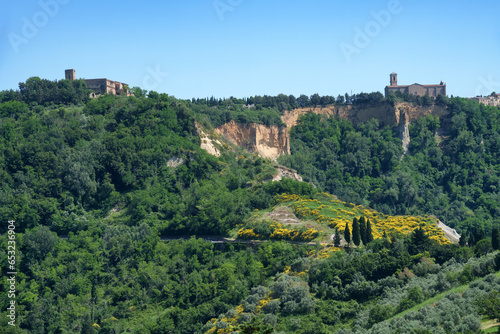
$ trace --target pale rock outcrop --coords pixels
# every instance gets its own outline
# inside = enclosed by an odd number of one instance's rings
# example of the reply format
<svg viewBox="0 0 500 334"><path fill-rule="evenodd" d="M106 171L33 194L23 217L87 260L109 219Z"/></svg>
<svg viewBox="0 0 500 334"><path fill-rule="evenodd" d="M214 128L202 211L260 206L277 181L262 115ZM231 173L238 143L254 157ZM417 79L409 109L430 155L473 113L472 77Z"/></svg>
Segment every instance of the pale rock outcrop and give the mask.
<svg viewBox="0 0 500 334"><path fill-rule="evenodd" d="M458 234L456 230L451 228L440 221L437 222L437 227L441 228L443 231L445 235L445 237L453 243L458 243L459 241L461 236Z"/></svg>
<svg viewBox="0 0 500 334"><path fill-rule="evenodd" d="M403 102L397 103L393 106L387 103L368 105L349 105L312 107L300 108L289 111L285 111L281 117L283 122L290 128L297 125L297 122L300 116L307 113L312 113L330 116L335 116L349 120L356 124L362 122L366 122L374 118L377 119L382 126L398 126L405 122L407 123L415 121L419 118L430 114L437 115L440 117L448 114L447 109L436 105L426 107L422 106L417 106L410 103Z"/></svg>
<svg viewBox="0 0 500 334"><path fill-rule="evenodd" d="M176 168L185 162L185 161L182 157L172 156L167 162L167 166L172 168Z"/></svg>
<svg viewBox="0 0 500 334"><path fill-rule="evenodd" d="M303 181L302 177L294 170L283 166L275 166L277 172L273 177L272 181L279 181L283 179L284 178L289 178L298 181Z"/></svg>
<svg viewBox="0 0 500 334"><path fill-rule="evenodd" d="M213 139L205 132L200 124L196 123L195 122L196 129L201 141L200 147L206 151L210 154L219 157L221 154L220 149L218 149L224 145L217 139Z"/></svg>
<svg viewBox="0 0 500 334"><path fill-rule="evenodd" d="M250 123L237 123L233 120L230 122L216 128L215 132L221 135L235 145L244 148L250 152L259 154L261 157L275 160L281 155L290 154L289 135L288 128L281 126L267 126L262 124Z"/></svg>

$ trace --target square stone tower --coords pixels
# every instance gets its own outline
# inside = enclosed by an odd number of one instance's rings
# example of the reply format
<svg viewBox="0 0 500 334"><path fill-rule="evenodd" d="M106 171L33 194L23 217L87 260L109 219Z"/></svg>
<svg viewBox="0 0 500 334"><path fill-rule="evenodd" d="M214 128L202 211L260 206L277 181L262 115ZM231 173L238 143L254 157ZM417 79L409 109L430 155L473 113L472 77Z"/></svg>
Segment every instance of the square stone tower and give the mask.
<svg viewBox="0 0 500 334"><path fill-rule="evenodd" d="M75 79L75 70L73 69L69 69L65 70L65 79L68 80L74 81Z"/></svg>
<svg viewBox="0 0 500 334"><path fill-rule="evenodd" d="M390 74L390 86L397 86L397 74L394 72Z"/></svg>

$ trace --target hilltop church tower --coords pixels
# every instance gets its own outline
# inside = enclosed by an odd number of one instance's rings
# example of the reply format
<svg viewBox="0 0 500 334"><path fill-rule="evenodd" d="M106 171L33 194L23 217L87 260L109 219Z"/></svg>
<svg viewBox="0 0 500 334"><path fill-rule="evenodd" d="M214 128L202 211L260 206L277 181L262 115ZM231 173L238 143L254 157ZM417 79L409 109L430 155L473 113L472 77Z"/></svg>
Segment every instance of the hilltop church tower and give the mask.
<svg viewBox="0 0 500 334"><path fill-rule="evenodd" d="M68 80L74 81L75 79L75 70L73 69L69 69L65 70L65 79Z"/></svg>
<svg viewBox="0 0 500 334"><path fill-rule="evenodd" d="M394 72L390 74L390 86L397 86L397 74Z"/></svg>
<svg viewBox="0 0 500 334"><path fill-rule="evenodd" d="M441 83L437 85L423 85L416 83L409 85L398 85L397 78L397 74L394 72L390 74L390 85L385 87L385 96L388 97L392 93L400 92L404 94L410 94L420 96L425 96L427 95L436 99L438 95L446 95L446 84L441 81Z"/></svg>

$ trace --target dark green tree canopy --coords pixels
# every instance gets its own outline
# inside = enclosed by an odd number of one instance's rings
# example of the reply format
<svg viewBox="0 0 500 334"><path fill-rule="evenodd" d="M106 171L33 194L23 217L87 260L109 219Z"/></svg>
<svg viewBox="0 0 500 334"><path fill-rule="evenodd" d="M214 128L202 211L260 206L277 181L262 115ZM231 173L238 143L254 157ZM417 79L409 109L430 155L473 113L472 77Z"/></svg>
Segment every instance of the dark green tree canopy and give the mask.
<svg viewBox="0 0 500 334"><path fill-rule="evenodd" d="M346 222L346 224L344 232L344 239L346 240L348 247L351 241L351 234L349 228L348 222Z"/></svg>
<svg viewBox="0 0 500 334"><path fill-rule="evenodd" d="M360 227L359 222L357 218L355 218L353 219L352 228L352 237L353 243L357 246L359 246L361 241L360 231Z"/></svg>

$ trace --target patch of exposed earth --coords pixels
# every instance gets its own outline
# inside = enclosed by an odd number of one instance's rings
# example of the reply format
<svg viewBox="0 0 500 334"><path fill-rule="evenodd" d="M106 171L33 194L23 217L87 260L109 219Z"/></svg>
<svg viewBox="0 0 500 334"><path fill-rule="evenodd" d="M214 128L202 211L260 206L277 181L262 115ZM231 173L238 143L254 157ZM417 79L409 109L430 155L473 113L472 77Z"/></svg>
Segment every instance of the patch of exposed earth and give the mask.
<svg viewBox="0 0 500 334"><path fill-rule="evenodd" d="M263 218L266 219L272 220L282 224L296 225L301 224L300 220L295 215L290 207L280 206L273 211L269 213L266 213Z"/></svg>
<svg viewBox="0 0 500 334"><path fill-rule="evenodd" d="M118 202L109 212L105 219L111 218L109 217L115 213L118 213L122 211L124 203L122 202Z"/></svg>
<svg viewBox="0 0 500 334"><path fill-rule="evenodd" d="M498 322L495 320L489 320L487 321L486 321L481 324L481 328L482 330L486 330L495 327L500 327L500 322Z"/></svg>
<svg viewBox="0 0 500 334"><path fill-rule="evenodd" d="M340 234L341 238L340 239L340 245L341 247L345 247L347 244L347 243L344 238L342 234ZM330 236L330 240L333 244L335 238L335 234L331 234ZM357 246L351 245L352 246L356 247Z"/></svg>

